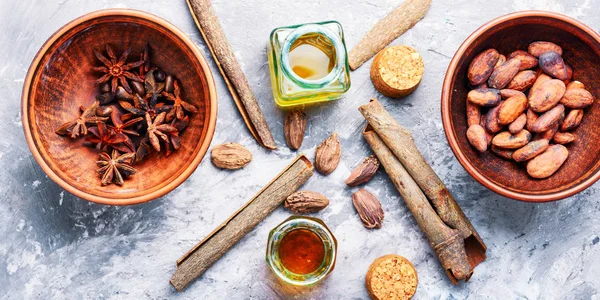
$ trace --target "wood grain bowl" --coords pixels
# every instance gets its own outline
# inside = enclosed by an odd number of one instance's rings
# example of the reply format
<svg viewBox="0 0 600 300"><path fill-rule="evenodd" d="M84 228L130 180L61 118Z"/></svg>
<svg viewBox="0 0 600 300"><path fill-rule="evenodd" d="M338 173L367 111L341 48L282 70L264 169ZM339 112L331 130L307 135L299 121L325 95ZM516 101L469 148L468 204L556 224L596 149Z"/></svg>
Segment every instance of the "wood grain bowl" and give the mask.
<svg viewBox="0 0 600 300"><path fill-rule="evenodd" d="M551 41L561 46L564 51L563 58L574 69L574 80L582 81L597 100L600 95L600 35L589 27L569 17L551 12L535 11L524 11L503 16L486 23L469 36L460 47L451 61L444 80L441 99L441 106L443 126L450 146L456 157L470 175L486 187L499 194L514 199L531 202L542 202L558 200L581 192L600 178L600 148L598 144L600 140L600 105L597 101L587 109L582 123L574 132L578 139L574 144L568 146L570 154L564 165L550 178L540 180L529 177L523 165L501 159L489 151L485 153L479 153L467 142L466 96L470 89L466 78L468 65L477 54L488 48L496 48L500 53L507 54L518 49L526 50L529 43L540 40Z"/></svg>
<svg viewBox="0 0 600 300"><path fill-rule="evenodd" d="M27 74L22 95L22 121L27 142L36 160L49 177L70 193L93 202L114 205L127 205L145 202L164 195L175 188L189 177L201 161L209 146L215 129L217 108L217 99L214 81L209 67L200 51L182 31L159 17L135 10L112 9L94 12L73 20L53 34L36 55ZM152 62L169 74L175 75L182 87L183 95L201 111L190 116L190 124L182 136L182 147L170 156L154 153L136 166L138 173L126 180L123 186L110 185L102 187L96 169L98 151L83 145L83 139L74 140L55 134L55 130L62 124L79 115L79 106L92 104L97 91L94 82L99 75L89 69L100 64L91 51L95 49L102 51L108 42L119 55L128 47L132 48L131 62L134 56L142 52L148 41L153 49Z"/></svg>

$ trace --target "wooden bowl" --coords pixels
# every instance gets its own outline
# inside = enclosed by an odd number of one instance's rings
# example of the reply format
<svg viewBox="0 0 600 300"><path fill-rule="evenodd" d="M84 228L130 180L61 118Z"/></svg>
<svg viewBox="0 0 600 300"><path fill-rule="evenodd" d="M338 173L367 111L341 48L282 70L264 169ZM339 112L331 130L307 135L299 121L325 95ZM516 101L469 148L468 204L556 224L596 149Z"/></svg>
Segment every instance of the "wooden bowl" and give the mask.
<svg viewBox="0 0 600 300"><path fill-rule="evenodd" d="M451 61L445 77L442 91L441 104L443 126L450 146L459 161L471 176L494 192L513 199L532 202L541 202L558 200L578 193L590 186L600 177L600 148L598 144L600 137L600 104L596 102L586 110L582 124L574 132L578 139L574 144L567 145L569 156L567 160L557 172L549 178L541 180L529 177L525 169L525 165L504 160L496 156L490 151L480 154L470 145L466 137L467 124L466 113L466 96L470 89L467 78L467 68L472 59L483 50L493 48L506 55L517 49L527 50L528 43L540 40L551 41L561 46L564 51L563 58L574 69L574 80L582 81L597 100L600 94L600 35L589 27L569 17L555 13L538 11L524 11L503 16L489 22L478 29L467 38L460 47Z"/></svg>
<svg viewBox="0 0 600 300"><path fill-rule="evenodd" d="M56 31L38 52L29 69L24 85L22 97L22 121L27 142L36 160L49 177L70 193L93 202L114 205L127 205L145 202L164 195L186 180L200 163L210 144L214 133L217 111L217 99L214 81L209 67L200 51L182 31L163 19L140 11L116 9L93 12L76 19ZM93 102L98 90L94 82L100 76L89 69L100 64L93 54L93 48L104 53L105 44L109 44L119 56L128 46L132 49L129 61L133 61L143 50L148 41L152 46L152 63L169 74L173 74L181 84L183 97L199 109L199 113L190 115L190 123L181 136L182 147L168 157L163 154L151 154L134 167L139 171L125 181L124 186L110 185L102 187L99 176L96 172L99 151L84 145L82 137L76 140L56 135L55 131L60 125L79 116L79 105L89 106Z"/></svg>

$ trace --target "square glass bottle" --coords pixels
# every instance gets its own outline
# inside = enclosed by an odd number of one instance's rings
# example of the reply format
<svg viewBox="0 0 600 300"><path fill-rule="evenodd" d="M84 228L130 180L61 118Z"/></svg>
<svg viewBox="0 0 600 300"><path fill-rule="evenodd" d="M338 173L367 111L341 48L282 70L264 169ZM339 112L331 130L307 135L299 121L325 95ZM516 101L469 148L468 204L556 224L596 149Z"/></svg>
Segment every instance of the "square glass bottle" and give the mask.
<svg viewBox="0 0 600 300"><path fill-rule="evenodd" d="M342 26L337 21L317 22L277 28L272 31L267 51L274 99L278 106L284 108L339 99L350 87L350 73Z"/></svg>

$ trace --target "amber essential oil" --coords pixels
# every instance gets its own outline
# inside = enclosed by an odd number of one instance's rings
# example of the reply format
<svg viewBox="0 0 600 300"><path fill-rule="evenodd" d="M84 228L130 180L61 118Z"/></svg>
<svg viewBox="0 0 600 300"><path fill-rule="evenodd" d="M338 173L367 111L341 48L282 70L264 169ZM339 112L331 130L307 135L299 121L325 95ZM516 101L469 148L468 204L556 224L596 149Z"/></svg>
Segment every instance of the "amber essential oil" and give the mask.
<svg viewBox="0 0 600 300"><path fill-rule="evenodd" d="M319 268L324 260L325 250L323 242L319 236L310 230L304 229L295 229L286 234L281 241L278 252L281 262L285 268L294 273L299 274L308 274L313 272Z"/></svg>
<svg viewBox="0 0 600 300"><path fill-rule="evenodd" d="M314 33L310 33L302 36L295 41L290 48L289 57L290 64L294 73L304 79L311 80L318 80L328 75L334 68L336 61L336 54L334 46L329 39L320 34Z"/></svg>

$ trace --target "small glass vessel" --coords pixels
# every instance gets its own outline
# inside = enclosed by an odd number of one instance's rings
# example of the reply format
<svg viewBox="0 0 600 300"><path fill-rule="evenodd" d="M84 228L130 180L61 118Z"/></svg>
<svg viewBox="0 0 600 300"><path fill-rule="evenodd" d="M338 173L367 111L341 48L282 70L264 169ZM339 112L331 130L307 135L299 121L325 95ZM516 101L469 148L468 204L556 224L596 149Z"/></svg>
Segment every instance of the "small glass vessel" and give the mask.
<svg viewBox="0 0 600 300"><path fill-rule="evenodd" d="M338 22L332 21L317 23L311 23L277 28L272 31L267 51L274 99L277 105L283 108L301 105L335 100L340 98L350 87L350 71L348 63L347 54L342 26Z"/></svg>
<svg viewBox="0 0 600 300"><path fill-rule="evenodd" d="M267 263L276 276L285 282L298 286L305 286L315 284L327 276L333 269L335 265L337 253L337 242L331 231L327 227L320 219L309 217L292 216L270 231L267 247L266 257Z"/></svg>

